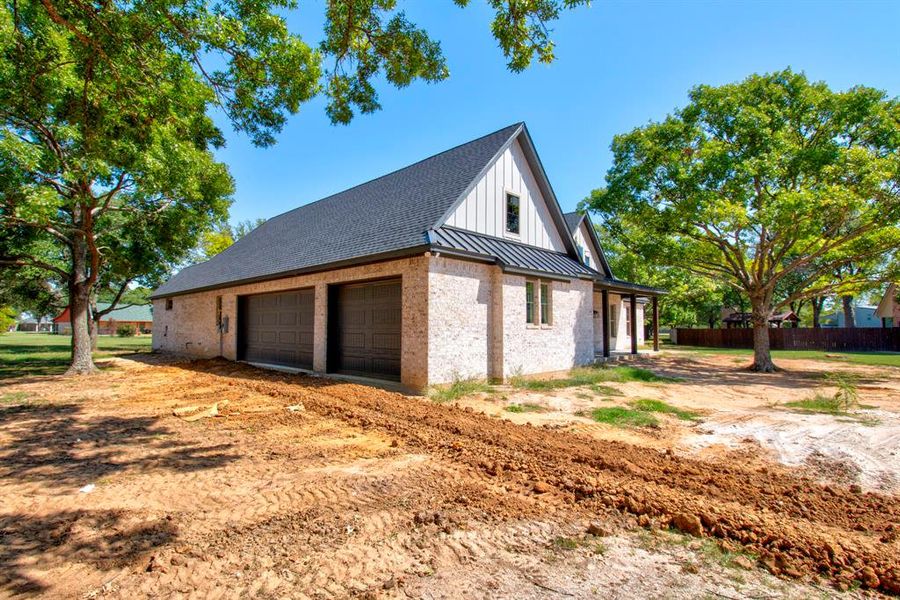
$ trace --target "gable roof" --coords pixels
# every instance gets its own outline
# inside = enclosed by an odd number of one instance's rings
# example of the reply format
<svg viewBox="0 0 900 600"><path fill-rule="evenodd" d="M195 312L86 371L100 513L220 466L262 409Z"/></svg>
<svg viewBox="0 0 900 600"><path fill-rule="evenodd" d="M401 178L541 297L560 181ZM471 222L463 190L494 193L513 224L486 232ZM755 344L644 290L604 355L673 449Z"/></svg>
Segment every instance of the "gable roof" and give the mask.
<svg viewBox="0 0 900 600"><path fill-rule="evenodd" d="M196 290L299 273L306 269L421 247L425 251L427 231L434 228L483 170L524 129L524 124L517 123L344 191L273 217L221 253L202 263L183 269L153 293L153 298Z"/></svg>
<svg viewBox="0 0 900 600"><path fill-rule="evenodd" d="M580 226L582 222L586 222L586 228L602 267L603 272L608 279L615 280L609 265L593 224L589 216L586 212L580 212L576 211L565 214L565 219L571 236L574 237L575 232Z"/></svg>
<svg viewBox="0 0 900 600"><path fill-rule="evenodd" d="M504 269L518 272L541 273L564 278L579 277L628 286L629 291L658 291L613 279L601 248L599 254L606 275L580 264L569 224L569 217L564 215L524 123L516 123L383 176L269 219L230 247L205 262L182 269L150 296L156 298L290 276L399 257L432 250L455 250L459 255L500 264ZM546 203L550 216L567 252L548 251L489 236L442 226L499 157L517 139ZM598 249L599 243L591 225L591 235Z"/></svg>
<svg viewBox="0 0 900 600"><path fill-rule="evenodd" d="M102 317L102 321L114 320L115 321L138 322L153 322L152 305L132 305L114 309ZM54 323L68 322L70 318L69 313L69 308L67 307L58 316L53 319ZM98 302L96 308L100 311L106 310L110 305L110 303Z"/></svg>

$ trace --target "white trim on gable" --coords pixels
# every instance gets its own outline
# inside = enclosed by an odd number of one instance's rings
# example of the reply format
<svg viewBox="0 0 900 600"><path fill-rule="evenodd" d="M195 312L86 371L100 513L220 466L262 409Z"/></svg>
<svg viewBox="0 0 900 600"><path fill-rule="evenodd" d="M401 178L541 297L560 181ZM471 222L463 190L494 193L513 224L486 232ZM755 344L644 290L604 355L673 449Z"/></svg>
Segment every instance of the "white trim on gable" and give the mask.
<svg viewBox="0 0 900 600"><path fill-rule="evenodd" d="M588 259L587 266L598 271L602 271L602 266L598 252L588 230L589 222L586 218L583 218L578 227L572 235L576 243L576 247L580 247L584 249L585 256Z"/></svg>
<svg viewBox="0 0 900 600"><path fill-rule="evenodd" d="M556 200L545 198L529 163L519 139L515 139L494 161L444 222L445 225L496 237L510 239L541 248L567 253L567 246L553 219L548 202ZM519 197L519 234L506 232L506 198L508 192Z"/></svg>

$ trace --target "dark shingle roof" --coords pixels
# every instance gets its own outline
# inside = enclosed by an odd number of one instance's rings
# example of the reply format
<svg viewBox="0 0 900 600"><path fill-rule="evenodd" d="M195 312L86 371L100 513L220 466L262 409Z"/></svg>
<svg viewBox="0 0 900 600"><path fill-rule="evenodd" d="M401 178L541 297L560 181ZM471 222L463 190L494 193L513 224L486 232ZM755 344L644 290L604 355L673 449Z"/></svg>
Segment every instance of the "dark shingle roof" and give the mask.
<svg viewBox="0 0 900 600"><path fill-rule="evenodd" d="M569 230L569 234L573 234L579 225L584 215L578 212L572 212L564 214L565 220Z"/></svg>
<svg viewBox="0 0 900 600"><path fill-rule="evenodd" d="M449 227L442 227L432 233L433 243L437 250L444 248L461 250L467 253L480 255L488 259L494 259L505 269L564 276L575 278L594 278L602 275L576 261L564 253L535 247L495 237Z"/></svg>
<svg viewBox="0 0 900 600"><path fill-rule="evenodd" d="M246 281L262 279L324 265L426 245L426 232L438 222L494 157L524 125L517 123L363 184L272 218L224 251L205 262L182 270L154 292L153 296L158 297Z"/></svg>

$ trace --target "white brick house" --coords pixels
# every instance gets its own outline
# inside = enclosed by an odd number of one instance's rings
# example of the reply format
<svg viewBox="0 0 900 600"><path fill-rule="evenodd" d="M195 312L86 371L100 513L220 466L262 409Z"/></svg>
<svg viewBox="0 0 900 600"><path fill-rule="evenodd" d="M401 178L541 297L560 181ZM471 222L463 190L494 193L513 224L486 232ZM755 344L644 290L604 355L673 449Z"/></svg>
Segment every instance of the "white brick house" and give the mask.
<svg viewBox="0 0 900 600"><path fill-rule="evenodd" d="M587 215L562 213L526 128L521 122L351 189L274 217L213 259L182 270L154 293L153 349L161 351L292 367L322 373L346 374L397 380L414 390L460 378L504 379L512 375L558 371L585 364L616 351L636 351L644 336L644 306L649 298L655 308L659 291L614 278Z"/></svg>

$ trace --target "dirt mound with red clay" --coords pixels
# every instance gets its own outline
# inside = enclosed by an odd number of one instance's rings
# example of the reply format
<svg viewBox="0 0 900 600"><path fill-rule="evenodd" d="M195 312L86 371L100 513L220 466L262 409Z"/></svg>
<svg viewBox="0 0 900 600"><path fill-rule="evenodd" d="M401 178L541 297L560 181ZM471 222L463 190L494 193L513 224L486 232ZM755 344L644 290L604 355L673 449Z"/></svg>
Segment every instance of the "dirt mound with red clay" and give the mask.
<svg viewBox="0 0 900 600"><path fill-rule="evenodd" d="M679 528L694 535L711 536L757 555L761 564L774 574L795 577L816 573L833 579L841 588L857 580L865 587L892 594L900 594L899 542L900 500L894 497L825 485L779 470L702 461L623 443L590 439L564 432L516 424L452 406L435 404L370 387L305 376L261 372L254 368L221 361L196 361L183 367L228 379L222 382L283 400L286 406L302 402L306 410L366 429L373 428L396 438L402 444L467 465L492 478L498 478L526 493L569 502L573 509L592 513L613 509L636 516L641 524Z"/></svg>

